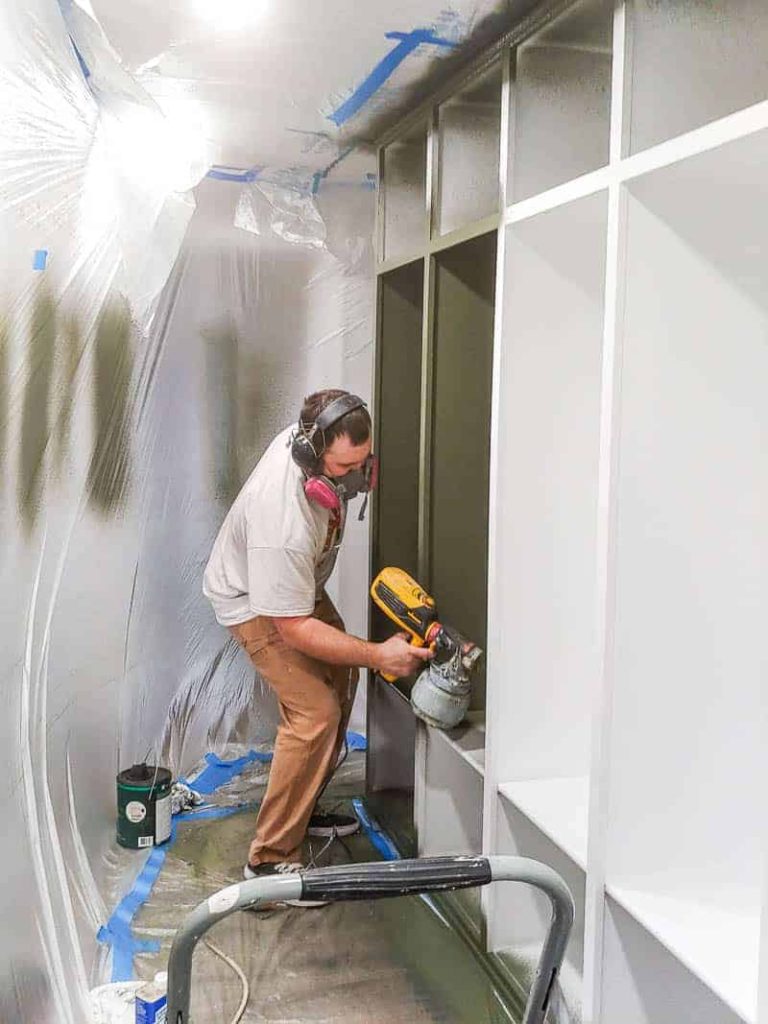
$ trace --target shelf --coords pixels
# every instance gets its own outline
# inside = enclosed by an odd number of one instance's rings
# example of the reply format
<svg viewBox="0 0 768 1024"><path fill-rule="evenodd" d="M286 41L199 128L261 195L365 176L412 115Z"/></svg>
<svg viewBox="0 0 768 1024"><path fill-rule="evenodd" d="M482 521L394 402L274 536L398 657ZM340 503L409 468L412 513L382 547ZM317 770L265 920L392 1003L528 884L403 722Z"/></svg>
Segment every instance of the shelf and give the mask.
<svg viewBox="0 0 768 1024"><path fill-rule="evenodd" d="M515 724L515 742L502 745L497 752L497 779L574 778L589 772L591 717L590 696L595 675L593 629L596 553L596 499L598 480L607 196L590 196L506 229L503 309L504 357L499 378L499 436L505 438L498 455L496 505L504 511L503 526L496 529L496 574L504 583L494 601L494 612L504 625L499 634L496 662L504 667L506 685L499 687L495 711L499 720Z"/></svg>
<svg viewBox="0 0 768 1024"><path fill-rule="evenodd" d="M634 0L630 22L631 49L631 151L636 152L763 99L768 89L768 66L764 57L768 43L768 10L763 0L743 0L738 5L724 0L680 0L673 4L659 3L655 0Z"/></svg>
<svg viewBox="0 0 768 1024"><path fill-rule="evenodd" d="M405 138L389 145L384 152L383 180L384 238L384 260L390 260L419 255L426 242L426 189L427 135L425 125L420 125Z"/></svg>
<svg viewBox="0 0 768 1024"><path fill-rule="evenodd" d="M588 777L526 780L499 784L499 794L509 801L562 850L582 869L586 871L588 822L589 782Z"/></svg>
<svg viewBox="0 0 768 1024"><path fill-rule="evenodd" d="M510 139L508 192L518 202L608 164L612 60L613 0L582 0L517 49L513 100L514 114Z"/></svg>
<svg viewBox="0 0 768 1024"><path fill-rule="evenodd" d="M460 726L451 730L434 730L435 734L448 744L463 760L483 777L485 769L485 712L479 711L470 713Z"/></svg>
<svg viewBox="0 0 768 1024"><path fill-rule="evenodd" d="M607 886L608 894L729 1006L747 1021L754 1021L757 995L760 918L758 897L755 912L737 912L692 899L613 886Z"/></svg>
<svg viewBox="0 0 768 1024"><path fill-rule="evenodd" d="M502 79L501 67L497 63L490 71L440 107L438 117L439 149L439 169L437 195L437 229L441 236L499 211L499 182L498 173L501 121Z"/></svg>

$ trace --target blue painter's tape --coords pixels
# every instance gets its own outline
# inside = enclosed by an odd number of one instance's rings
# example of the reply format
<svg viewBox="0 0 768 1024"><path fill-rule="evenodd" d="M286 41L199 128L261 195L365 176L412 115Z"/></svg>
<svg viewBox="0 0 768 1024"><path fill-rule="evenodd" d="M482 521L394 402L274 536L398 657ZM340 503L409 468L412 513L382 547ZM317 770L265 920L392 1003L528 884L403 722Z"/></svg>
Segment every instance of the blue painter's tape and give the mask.
<svg viewBox="0 0 768 1024"><path fill-rule="evenodd" d="M368 812L362 800L358 798L352 801L353 808L363 830L369 840L386 861L401 860L401 855L397 847L389 835L382 829L378 823Z"/></svg>
<svg viewBox="0 0 768 1024"><path fill-rule="evenodd" d="M169 851L176 839L176 823L180 820L206 820L224 818L256 807L256 803L249 802L231 806L212 806L184 812L174 817L170 839L165 844L152 850L131 889L118 904L106 924L99 929L96 939L101 943L110 945L112 949L112 982L130 981L134 978L133 960L137 953L159 951L160 945L157 941L137 939L131 928L134 917L150 896ZM192 784L195 790L208 796L241 773L248 765L255 762L266 763L272 760L273 754L251 750L247 755L228 762L211 753L205 756L206 766ZM371 842L385 859L399 859L400 855L391 839L368 815L361 800L354 802L356 813ZM365 737L350 731L346 736L351 749L364 749Z"/></svg>
<svg viewBox="0 0 768 1024"><path fill-rule="evenodd" d="M166 858L168 850L175 840L176 835L175 824L172 824L171 836L167 843L160 847L153 849L132 888L120 902L105 925L100 929L97 935L98 941L112 945L112 982L118 982L132 980L134 976L133 961L134 955L139 952L157 952L160 947L158 942L137 939L133 934L131 926L133 919L150 894Z"/></svg>
<svg viewBox="0 0 768 1024"><path fill-rule="evenodd" d="M32 269L36 271L42 271L46 270L48 254L48 250L44 249L34 250L33 258Z"/></svg>
<svg viewBox="0 0 768 1024"><path fill-rule="evenodd" d="M243 771L250 764L256 762L269 763L272 759L272 753L263 753L252 750L241 758L230 761L226 761L211 752L204 757L207 764L206 768L191 782L186 783L202 795L209 795L216 791L219 787L229 782Z"/></svg>
<svg viewBox="0 0 768 1024"><path fill-rule="evenodd" d="M378 64L345 102L329 115L329 119L339 127L357 113L386 82L403 61L421 45L433 45L445 48L454 48L459 44L438 36L430 29L417 29L407 33L399 32L386 32L386 38L399 41L393 50L384 58Z"/></svg>
<svg viewBox="0 0 768 1024"><path fill-rule="evenodd" d="M363 751L367 750L367 742L366 737L359 733L351 731L348 731L346 735L347 744L350 751Z"/></svg>
<svg viewBox="0 0 768 1024"><path fill-rule="evenodd" d="M260 173L258 168L253 168L245 170L241 170L234 168L228 168L215 165L207 171L207 177L218 180L245 183L256 181Z"/></svg>
<svg viewBox="0 0 768 1024"><path fill-rule="evenodd" d="M133 959L138 952L157 952L160 947L158 942L138 939L133 935L132 921L138 911L149 897L170 849L176 839L176 821L180 818L222 818L239 812L254 805L243 804L233 807L212 807L176 816L172 824L171 838L162 846L153 849L132 888L120 902L105 925L100 928L97 937L99 942L110 945L112 949L112 982L131 981L134 976ZM207 796L243 771L246 766L256 761L269 762L273 754L251 751L243 757L232 761L225 761L210 752L206 757L207 766L194 783L194 788Z"/></svg>

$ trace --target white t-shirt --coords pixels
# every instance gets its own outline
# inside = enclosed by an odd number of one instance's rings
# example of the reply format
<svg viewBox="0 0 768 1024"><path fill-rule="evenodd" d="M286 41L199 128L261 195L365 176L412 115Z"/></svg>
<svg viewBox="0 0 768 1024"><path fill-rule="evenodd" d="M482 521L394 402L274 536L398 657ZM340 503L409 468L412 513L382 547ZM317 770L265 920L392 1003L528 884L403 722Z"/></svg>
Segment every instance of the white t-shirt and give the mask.
<svg viewBox="0 0 768 1024"><path fill-rule="evenodd" d="M344 509L341 517L309 501L303 491L304 475L291 457L290 442L294 427L288 427L274 439L247 480L223 522L215 542L204 574L203 591L211 602L218 622L226 626L238 624L258 615L285 617L311 614L334 567L343 531Z"/></svg>

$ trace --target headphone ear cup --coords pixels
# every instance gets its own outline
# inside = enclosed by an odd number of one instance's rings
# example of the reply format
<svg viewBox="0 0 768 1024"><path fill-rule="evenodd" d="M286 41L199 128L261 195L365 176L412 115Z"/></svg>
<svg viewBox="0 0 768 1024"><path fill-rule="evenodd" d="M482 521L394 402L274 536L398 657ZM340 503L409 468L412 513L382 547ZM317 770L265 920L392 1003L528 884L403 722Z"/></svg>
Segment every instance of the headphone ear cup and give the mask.
<svg viewBox="0 0 768 1024"><path fill-rule="evenodd" d="M294 462L306 473L312 473L317 469L318 458L312 442L309 437L304 434L299 434L293 438L291 445L291 454Z"/></svg>

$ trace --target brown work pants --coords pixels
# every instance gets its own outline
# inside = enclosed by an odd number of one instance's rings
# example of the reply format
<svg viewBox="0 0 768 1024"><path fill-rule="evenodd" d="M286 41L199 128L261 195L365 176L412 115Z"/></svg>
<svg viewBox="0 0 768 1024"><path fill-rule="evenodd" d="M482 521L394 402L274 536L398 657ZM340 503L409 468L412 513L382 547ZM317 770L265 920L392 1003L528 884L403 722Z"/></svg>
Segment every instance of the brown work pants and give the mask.
<svg viewBox="0 0 768 1024"><path fill-rule="evenodd" d="M335 769L344 740L358 681L358 669L326 664L299 652L283 642L271 617L260 616L229 628L246 651L258 672L275 692L279 705L280 718L267 788L256 822L256 834L249 851L249 864L298 860L309 820L322 787ZM323 594L312 615L343 631L344 624L327 595Z"/></svg>

